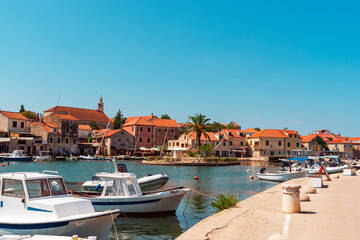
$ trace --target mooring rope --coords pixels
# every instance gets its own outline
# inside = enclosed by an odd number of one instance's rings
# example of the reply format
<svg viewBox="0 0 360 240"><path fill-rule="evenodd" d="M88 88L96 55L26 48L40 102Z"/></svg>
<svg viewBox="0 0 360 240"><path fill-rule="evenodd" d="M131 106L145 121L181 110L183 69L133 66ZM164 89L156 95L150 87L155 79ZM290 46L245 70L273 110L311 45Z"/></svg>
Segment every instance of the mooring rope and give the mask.
<svg viewBox="0 0 360 240"><path fill-rule="evenodd" d="M113 222L114 229L115 231L116 239L119 240L119 238L117 230L114 219L111 211L112 224Z"/></svg>

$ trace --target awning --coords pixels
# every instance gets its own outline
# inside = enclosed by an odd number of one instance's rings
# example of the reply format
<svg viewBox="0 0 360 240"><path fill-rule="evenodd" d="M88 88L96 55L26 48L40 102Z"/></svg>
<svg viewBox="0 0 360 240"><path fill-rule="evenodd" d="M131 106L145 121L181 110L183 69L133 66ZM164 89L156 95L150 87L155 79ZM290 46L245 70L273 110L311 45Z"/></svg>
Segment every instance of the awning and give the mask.
<svg viewBox="0 0 360 240"><path fill-rule="evenodd" d="M173 148L169 148L166 150L175 151L187 151L188 149L189 148L179 147L171 147Z"/></svg>

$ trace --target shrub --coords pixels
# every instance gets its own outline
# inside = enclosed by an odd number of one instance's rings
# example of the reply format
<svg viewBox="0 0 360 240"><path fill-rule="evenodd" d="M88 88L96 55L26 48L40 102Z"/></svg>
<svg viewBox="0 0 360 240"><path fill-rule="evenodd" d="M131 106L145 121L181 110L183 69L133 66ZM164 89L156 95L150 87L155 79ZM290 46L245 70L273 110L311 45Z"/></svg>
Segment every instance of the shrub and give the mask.
<svg viewBox="0 0 360 240"><path fill-rule="evenodd" d="M196 153L191 151L190 149L188 152L189 157L195 157L196 155Z"/></svg>
<svg viewBox="0 0 360 240"><path fill-rule="evenodd" d="M199 149L198 151L201 157L208 157L212 155L214 148L214 146L210 144L206 144L204 145L200 145Z"/></svg>
<svg viewBox="0 0 360 240"><path fill-rule="evenodd" d="M217 212L219 212L225 209L227 209L237 204L239 201L236 194L229 194L224 195L222 194L218 194L214 197L216 198L211 202L211 206L217 209Z"/></svg>

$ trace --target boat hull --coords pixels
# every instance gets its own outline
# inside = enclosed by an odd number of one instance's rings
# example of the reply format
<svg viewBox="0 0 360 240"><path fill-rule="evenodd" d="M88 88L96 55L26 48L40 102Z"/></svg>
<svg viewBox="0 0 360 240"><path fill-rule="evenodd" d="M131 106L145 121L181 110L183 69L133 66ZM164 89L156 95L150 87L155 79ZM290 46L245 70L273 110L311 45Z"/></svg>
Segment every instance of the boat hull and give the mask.
<svg viewBox="0 0 360 240"><path fill-rule="evenodd" d="M173 191L158 193L159 194L144 195L140 197L106 197L88 198L92 203L96 211L103 211L108 210L119 209L126 214L175 214L176 211L183 197L188 191L187 189L182 189Z"/></svg>
<svg viewBox="0 0 360 240"><path fill-rule="evenodd" d="M0 157L0 161L1 160L5 162L23 162L32 161L31 157Z"/></svg>
<svg viewBox="0 0 360 240"><path fill-rule="evenodd" d="M267 173L261 174L263 173L257 173L256 175L260 180L275 181L280 182L287 181L292 179L305 177L306 173L307 172L303 171L301 172L283 173Z"/></svg>
<svg viewBox="0 0 360 240"><path fill-rule="evenodd" d="M333 167L325 167L328 173L331 174L336 173L340 173L344 171L342 170L346 168L350 166L348 165L343 165L345 166ZM307 170L308 173L311 174L317 174L319 172L320 168L320 167L318 168L312 168Z"/></svg>
<svg viewBox="0 0 360 240"><path fill-rule="evenodd" d="M6 235L10 234L21 235L50 235L69 236L78 235L79 237L96 236L98 240L104 240L108 239L108 235L111 229L114 219L118 216L120 212L118 211L113 213L109 212L101 214L93 214L92 216L73 220L66 220L51 222L25 223L10 223L0 222L0 235Z"/></svg>

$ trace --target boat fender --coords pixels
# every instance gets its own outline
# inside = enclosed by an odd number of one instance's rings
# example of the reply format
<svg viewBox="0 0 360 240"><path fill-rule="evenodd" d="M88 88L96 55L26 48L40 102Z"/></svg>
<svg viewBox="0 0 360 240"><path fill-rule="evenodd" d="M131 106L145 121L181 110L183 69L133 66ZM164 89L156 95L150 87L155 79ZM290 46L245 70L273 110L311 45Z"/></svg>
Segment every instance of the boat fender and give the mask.
<svg viewBox="0 0 360 240"><path fill-rule="evenodd" d="M95 191L97 191L101 185L100 183L95 187Z"/></svg>
<svg viewBox="0 0 360 240"><path fill-rule="evenodd" d="M254 179L254 175L252 175L248 178L250 179Z"/></svg>
<svg viewBox="0 0 360 240"><path fill-rule="evenodd" d="M199 179L197 175L196 177L195 175L194 180L198 180Z"/></svg>
<svg viewBox="0 0 360 240"><path fill-rule="evenodd" d="M248 174L250 171L250 169L247 169Z"/></svg>
<svg viewBox="0 0 360 240"><path fill-rule="evenodd" d="M5 166L5 164L1 164L1 166Z"/></svg>

